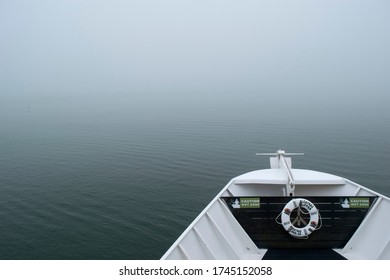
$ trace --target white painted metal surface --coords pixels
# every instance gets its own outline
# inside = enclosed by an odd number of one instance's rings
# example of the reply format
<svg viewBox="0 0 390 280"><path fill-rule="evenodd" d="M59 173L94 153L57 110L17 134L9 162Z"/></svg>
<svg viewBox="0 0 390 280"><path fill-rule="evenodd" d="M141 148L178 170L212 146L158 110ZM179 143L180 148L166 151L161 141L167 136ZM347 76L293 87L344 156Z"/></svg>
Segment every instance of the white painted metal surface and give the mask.
<svg viewBox="0 0 390 280"><path fill-rule="evenodd" d="M337 176L316 171L291 168L291 162L289 158L284 159L285 152L279 150L271 160L271 169L252 171L232 179L190 225L162 257L162 259L262 259L268 249L259 249L236 220L221 197L244 196L291 196L295 197L306 196L379 196L378 200L344 248L335 250L347 259L390 259L390 225L389 221L390 205L390 199L384 196L351 181Z"/></svg>

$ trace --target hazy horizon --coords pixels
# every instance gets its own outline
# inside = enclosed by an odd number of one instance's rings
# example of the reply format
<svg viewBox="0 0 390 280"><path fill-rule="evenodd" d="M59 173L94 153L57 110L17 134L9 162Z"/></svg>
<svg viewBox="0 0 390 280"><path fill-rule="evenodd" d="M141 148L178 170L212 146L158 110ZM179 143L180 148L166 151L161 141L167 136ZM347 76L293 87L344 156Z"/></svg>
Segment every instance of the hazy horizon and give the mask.
<svg viewBox="0 0 390 280"><path fill-rule="evenodd" d="M8 108L22 104L29 108L42 108L46 106L66 106L86 111L101 108L120 108L155 114L156 118L164 117L175 111L174 118L191 112L211 117L218 111L223 115L232 108L245 113L256 110L264 110L269 114L278 114L282 111L289 111L292 116L298 111L306 110L309 116L319 114L324 118L333 115L362 118L362 113L371 119L389 119L388 109L390 82L390 32L389 1L159 1L18 1L1 1L0 8L0 106Z"/></svg>

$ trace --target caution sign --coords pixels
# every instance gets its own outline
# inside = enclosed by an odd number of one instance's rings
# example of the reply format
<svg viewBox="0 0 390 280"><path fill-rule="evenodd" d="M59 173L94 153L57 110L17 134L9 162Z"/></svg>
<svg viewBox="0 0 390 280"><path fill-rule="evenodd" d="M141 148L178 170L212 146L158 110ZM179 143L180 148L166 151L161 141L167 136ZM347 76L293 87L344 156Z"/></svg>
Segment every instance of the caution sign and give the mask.
<svg viewBox="0 0 390 280"><path fill-rule="evenodd" d="M240 200L240 207L243 208L260 208L260 199L259 197L255 198L245 198L241 197Z"/></svg>
<svg viewBox="0 0 390 280"><path fill-rule="evenodd" d="M369 208L370 206L370 199L367 197L350 197L348 198L342 198L340 202L340 205L344 208Z"/></svg>

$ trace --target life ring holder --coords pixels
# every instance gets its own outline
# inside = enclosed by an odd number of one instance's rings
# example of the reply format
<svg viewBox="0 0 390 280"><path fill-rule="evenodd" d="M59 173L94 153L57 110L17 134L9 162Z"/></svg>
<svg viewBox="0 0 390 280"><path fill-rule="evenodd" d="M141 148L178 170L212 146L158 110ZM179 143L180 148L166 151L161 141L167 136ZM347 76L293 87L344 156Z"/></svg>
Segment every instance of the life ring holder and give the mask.
<svg viewBox="0 0 390 280"><path fill-rule="evenodd" d="M303 198L296 198L291 200L286 204L281 212L276 219L277 223L281 224L288 233L292 236L299 239L307 239L309 235L320 228L322 223L320 214L318 210L314 204L308 200ZM296 208L300 208L297 210L304 214L310 214L310 220L305 227L299 228L294 226L290 219L291 214ZM278 219L281 215L281 222L278 222ZM304 208L307 212L302 211Z"/></svg>

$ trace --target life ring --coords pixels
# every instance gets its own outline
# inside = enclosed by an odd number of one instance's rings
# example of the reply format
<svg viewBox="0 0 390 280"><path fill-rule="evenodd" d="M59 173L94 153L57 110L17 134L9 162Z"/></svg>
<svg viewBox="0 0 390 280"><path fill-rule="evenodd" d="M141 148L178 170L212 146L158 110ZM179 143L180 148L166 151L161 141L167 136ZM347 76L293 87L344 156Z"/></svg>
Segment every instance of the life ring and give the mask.
<svg viewBox="0 0 390 280"><path fill-rule="evenodd" d="M296 238L306 238L313 232L317 229L319 218L319 213L317 209L313 203L308 200L301 198L293 199L286 204L281 214L281 218L282 224L285 230L291 235ZM299 228L294 226L290 220L290 216L292 211L297 208L302 208L306 210L310 215L310 220L305 227ZM297 211L301 211L300 209Z"/></svg>

